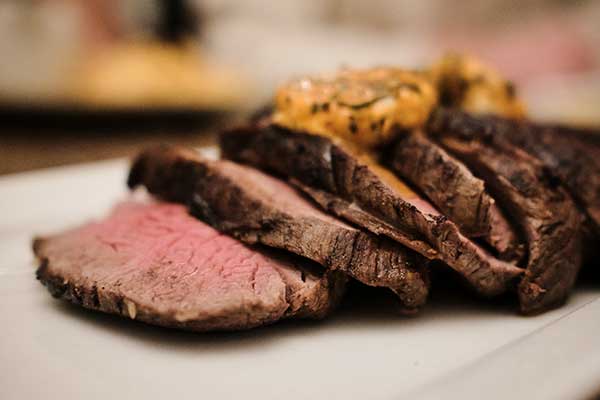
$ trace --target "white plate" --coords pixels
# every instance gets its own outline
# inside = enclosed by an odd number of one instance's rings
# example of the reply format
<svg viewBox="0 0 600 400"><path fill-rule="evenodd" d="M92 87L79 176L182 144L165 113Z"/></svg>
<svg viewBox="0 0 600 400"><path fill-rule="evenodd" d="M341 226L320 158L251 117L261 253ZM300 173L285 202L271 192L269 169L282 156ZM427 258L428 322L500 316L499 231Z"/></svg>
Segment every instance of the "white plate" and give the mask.
<svg viewBox="0 0 600 400"><path fill-rule="evenodd" d="M322 323L292 321L248 332L231 334L192 334L156 328L111 316L88 312L53 299L34 278L35 265L29 246L33 234L48 233L103 215L115 201L126 196L125 181L127 161L117 160L0 178L0 399L146 399L159 398L331 399L450 398L580 398L600 393L600 283L591 288L578 288L566 306L537 317L521 317L504 306L489 306L457 293L435 294L420 317L401 318L388 308L348 307Z"/></svg>

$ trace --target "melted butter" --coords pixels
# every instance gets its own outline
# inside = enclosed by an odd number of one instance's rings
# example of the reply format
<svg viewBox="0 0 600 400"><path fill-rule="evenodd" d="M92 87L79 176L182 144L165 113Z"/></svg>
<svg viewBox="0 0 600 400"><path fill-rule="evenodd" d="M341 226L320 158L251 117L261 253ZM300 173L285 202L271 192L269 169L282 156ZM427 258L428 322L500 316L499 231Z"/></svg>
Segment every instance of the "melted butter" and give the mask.
<svg viewBox="0 0 600 400"><path fill-rule="evenodd" d="M275 102L276 110L273 116L273 122L292 129L343 139L364 148L370 148L390 140L398 128L410 129L423 125L437 102L436 90L424 74L393 68L384 68L380 67L366 70L343 70L335 74L295 80L280 87L276 94Z"/></svg>
<svg viewBox="0 0 600 400"><path fill-rule="evenodd" d="M355 144L346 140L335 137L333 137L333 142L338 146L342 147L346 151L352 153L360 164L368 166L370 170L376 174L385 184L408 201L420 198L414 191L389 170L378 163L376 153L369 151L365 151Z"/></svg>
<svg viewBox="0 0 600 400"><path fill-rule="evenodd" d="M522 118L525 114L523 103L517 98L512 84L491 68L475 59L467 56L450 55L443 58L427 70L418 72L389 67L380 67L368 69L345 69L333 74L301 78L284 84L277 90L275 98L275 111L272 117L273 122L291 129L343 140L363 151L368 151L390 141L400 130L420 128L425 124L432 110L439 105L458 107L473 113L489 113L512 118Z"/></svg>
<svg viewBox="0 0 600 400"><path fill-rule="evenodd" d="M439 93L440 100L443 105L457 107L469 112L477 114L493 114L511 118L521 118L525 116L525 106L517 97L515 88L511 82L503 78L497 71L473 57L468 56L451 54L444 57L430 68L429 73Z"/></svg>
<svg viewBox="0 0 600 400"><path fill-rule="evenodd" d="M378 164L373 156L366 154L359 157L360 162L369 166L371 171L372 171L387 185L400 195L406 200L418 198L417 194L403 182L396 177L392 172Z"/></svg>
<svg viewBox="0 0 600 400"><path fill-rule="evenodd" d="M429 202L424 200L394 174L391 171L377 163L376 159L372 155L367 155L360 156L359 159L362 163L368 165L373 172L387 185L403 199L416 207L421 211L433 215L438 215L439 213Z"/></svg>

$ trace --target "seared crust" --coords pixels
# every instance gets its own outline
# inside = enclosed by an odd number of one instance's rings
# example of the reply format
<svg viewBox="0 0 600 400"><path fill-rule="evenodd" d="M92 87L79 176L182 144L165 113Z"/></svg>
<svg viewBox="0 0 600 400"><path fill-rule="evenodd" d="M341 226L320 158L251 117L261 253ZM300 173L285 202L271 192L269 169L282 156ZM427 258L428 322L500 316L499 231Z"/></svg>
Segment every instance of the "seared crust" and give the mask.
<svg viewBox="0 0 600 400"><path fill-rule="evenodd" d="M474 176L465 165L453 157L419 131L399 133L397 140L385 157L386 163L392 170L415 186L431 200L441 212L458 225L466 236L482 238L497 251L500 258L507 261L517 262L524 256L524 247L502 212L486 190L484 181Z"/></svg>
<svg viewBox="0 0 600 400"><path fill-rule="evenodd" d="M528 242L528 260L526 273L519 285L519 296L522 313L536 313L564 302L574 283L581 264L581 242L580 238L581 218L570 196L557 180L551 175L540 161L517 148L502 135L491 134L487 122L452 110L438 110L430 121L429 132L450 151L466 163L474 172L485 180L494 196L510 214L513 221L519 225Z"/></svg>
<svg viewBox="0 0 600 400"><path fill-rule="evenodd" d="M296 212L292 207L279 207L241 181L251 182L250 167L237 166L228 161L207 161L192 152L176 148L161 147L147 150L138 157L133 164L128 183L130 187L145 186L149 192L163 199L190 205L193 214L218 230L250 244L258 243L286 250L317 262L332 271L341 271L368 285L389 288L397 294L407 309L416 309L426 302L429 284L423 259L389 240L377 237L336 221L327 215L325 219ZM240 176L235 180L223 171L224 164L240 172ZM314 214L322 214L315 209Z"/></svg>
<svg viewBox="0 0 600 400"><path fill-rule="evenodd" d="M369 165L364 163L350 151L334 143L327 137L289 131L280 127L263 126L250 126L222 133L220 137L222 156L279 174L292 180L325 209L377 234L384 234L429 258L442 260L461 274L477 292L488 297L505 292L523 271L515 266L494 258L460 233L456 225L444 216L421 213L414 205L405 201L386 184Z"/></svg>
<svg viewBox="0 0 600 400"><path fill-rule="evenodd" d="M600 240L600 147L585 140L585 136L591 136L590 132L586 134L575 129L556 126L535 125L524 122L513 122L496 118L493 121L494 131L516 146L523 149L540 160L555 176L559 178L586 215L594 230L596 238Z"/></svg>

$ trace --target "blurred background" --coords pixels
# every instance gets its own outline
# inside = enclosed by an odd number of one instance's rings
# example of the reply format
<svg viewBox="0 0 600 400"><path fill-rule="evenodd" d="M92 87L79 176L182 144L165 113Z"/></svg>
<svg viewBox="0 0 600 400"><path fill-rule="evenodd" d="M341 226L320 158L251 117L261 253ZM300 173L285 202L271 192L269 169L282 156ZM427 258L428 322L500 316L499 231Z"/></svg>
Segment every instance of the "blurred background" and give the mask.
<svg viewBox="0 0 600 400"><path fill-rule="evenodd" d="M294 75L335 69L341 66L370 66L384 63L420 68L450 50L468 52L490 63L515 82L534 119L600 126L600 1L532 0L465 0L458 2L435 0L305 0L289 1L245 0L0 0L0 174L114 157L129 156L148 143L165 142L195 145L212 144L217 127L231 124L267 101L276 85Z"/></svg>

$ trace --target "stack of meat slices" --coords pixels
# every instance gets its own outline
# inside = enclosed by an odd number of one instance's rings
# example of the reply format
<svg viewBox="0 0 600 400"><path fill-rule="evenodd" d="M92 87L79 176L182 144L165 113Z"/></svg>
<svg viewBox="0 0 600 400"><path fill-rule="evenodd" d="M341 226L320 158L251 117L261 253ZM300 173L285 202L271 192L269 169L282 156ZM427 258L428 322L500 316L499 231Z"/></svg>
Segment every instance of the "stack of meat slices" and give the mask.
<svg viewBox="0 0 600 400"><path fill-rule="evenodd" d="M389 237L427 259L440 260L461 275L473 289L485 297L492 297L516 288L522 313L536 313L560 304L565 300L575 281L581 262L581 215L570 195L540 159L509 143L500 144L475 136L476 130L468 130L473 136L465 137L460 130L441 126L441 111L434 114L427 134L421 131L405 132L381 156L396 176L341 143L326 137L307 134L264 123L230 131L221 135L221 147L224 157L265 169L287 178L324 209L337 216L375 234Z"/></svg>
<svg viewBox="0 0 600 400"><path fill-rule="evenodd" d="M523 314L538 313L564 303L573 286L582 262L582 242L597 240L599 232L600 165L596 156L599 146L582 131L488 116L482 117L437 105L417 128L392 124L393 134L365 150L344 138L291 127L268 115L220 135L221 160L208 159L193 150L164 146L147 149L134 160L127 183L132 189L143 185L157 200L119 204L107 219L34 242L34 251L42 262L37 275L53 295L92 309L123 315L152 324L200 331L246 329L290 317L323 318L338 305L348 278L395 293L404 312L416 312L425 304L430 286L428 270L443 262L484 299L515 292ZM352 112L333 117L350 119L348 138L359 128ZM384 96L363 104L378 108ZM403 89L424 91L424 87L395 85ZM329 105L321 104L316 112L329 112Z"/></svg>
<svg viewBox="0 0 600 400"><path fill-rule="evenodd" d="M332 271L322 271L314 263L267 249L248 247L189 216L184 206L166 203L130 201L117 205L109 217L63 233L34 241L34 252L42 260L37 275L53 296L67 300L87 308L120 315L156 325L201 331L247 329L291 317L321 318L328 314L338 302L343 292L346 279L342 274Z"/></svg>

